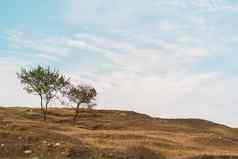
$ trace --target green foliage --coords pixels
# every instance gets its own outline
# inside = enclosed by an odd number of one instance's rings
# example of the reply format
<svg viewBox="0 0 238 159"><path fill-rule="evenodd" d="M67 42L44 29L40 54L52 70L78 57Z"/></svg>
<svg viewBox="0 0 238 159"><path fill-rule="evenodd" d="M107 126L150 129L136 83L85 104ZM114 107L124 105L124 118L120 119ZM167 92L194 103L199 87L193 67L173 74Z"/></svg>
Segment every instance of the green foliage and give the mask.
<svg viewBox="0 0 238 159"><path fill-rule="evenodd" d="M21 82L24 86L24 89L30 94L32 94L39 95L41 100L41 108L44 115L44 120L46 120L46 116L48 107L48 105L52 99L56 98L59 93L60 92L69 84L69 80L68 80L56 70L51 68L50 66L46 67L44 67L39 65L35 68L32 68L28 70L24 68L22 68L20 72L17 75Z"/></svg>
<svg viewBox="0 0 238 159"><path fill-rule="evenodd" d="M29 94L40 95L41 109L44 116L44 120L46 120L46 116L48 108L48 105L53 99L58 98L63 94L65 96L69 99L69 101L73 102L77 104L76 113L74 117L74 122L75 122L78 115L79 108L80 104L85 103L90 107L93 105L93 101L95 101L95 98L97 94L96 89L90 86L84 85L73 86L70 82L69 79L67 79L56 70L51 68L50 66L46 67L44 67L39 65L36 67L28 70L24 68L22 68L20 72L16 74L24 86L24 88Z"/></svg>
<svg viewBox="0 0 238 159"><path fill-rule="evenodd" d="M67 94L68 97L70 101L71 101L77 104L78 105L82 104L80 103L92 104L92 103L95 99L95 98L97 95L96 89L90 86L84 85L77 85L79 86L74 87L76 86L71 86L71 88L70 88L68 93Z"/></svg>
<svg viewBox="0 0 238 159"><path fill-rule="evenodd" d="M96 89L90 86L85 85L81 85L75 86L71 85L68 91L67 93L66 91L66 95L70 101L76 103L77 105L75 113L73 120L73 124L75 124L79 113L79 110L80 104L84 103L88 104L88 108L91 108L92 105L96 105L95 104L91 102L95 101L95 98L97 95Z"/></svg>

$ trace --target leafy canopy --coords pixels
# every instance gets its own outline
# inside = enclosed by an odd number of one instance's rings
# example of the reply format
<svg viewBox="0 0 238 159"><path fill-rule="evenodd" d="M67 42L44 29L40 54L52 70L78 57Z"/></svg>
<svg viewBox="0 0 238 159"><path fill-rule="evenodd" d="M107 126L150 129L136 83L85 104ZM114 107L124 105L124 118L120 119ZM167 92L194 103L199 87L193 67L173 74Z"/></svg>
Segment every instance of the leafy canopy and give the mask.
<svg viewBox="0 0 238 159"><path fill-rule="evenodd" d="M84 85L79 85L77 86L72 86L69 91L67 95L68 95L69 100L79 105L82 103L91 104L92 104L92 103L95 99L95 98L97 95L96 89L90 86Z"/></svg>
<svg viewBox="0 0 238 159"><path fill-rule="evenodd" d="M24 86L24 88L28 93L33 94L39 95L43 98L45 98L47 104L48 104L50 100L56 97L58 93L59 92L67 85L69 84L69 81L65 79L66 78L57 71L50 68L50 66L49 65L46 69L42 66L38 65L36 68L32 68L29 70L22 68L20 73L17 73L17 75L21 82Z"/></svg>

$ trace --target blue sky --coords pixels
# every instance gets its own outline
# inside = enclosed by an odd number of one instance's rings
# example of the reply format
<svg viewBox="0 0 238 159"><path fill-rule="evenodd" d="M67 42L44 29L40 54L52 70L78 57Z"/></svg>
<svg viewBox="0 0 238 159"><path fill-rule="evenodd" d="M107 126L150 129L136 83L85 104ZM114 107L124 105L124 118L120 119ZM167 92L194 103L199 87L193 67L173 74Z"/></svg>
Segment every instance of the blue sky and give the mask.
<svg viewBox="0 0 238 159"><path fill-rule="evenodd" d="M98 100L98 108L109 109L119 109L134 110L156 116L171 118L203 118L238 127L238 121L238 99L236 94L237 86L238 57L237 50L238 35L237 26L238 2L234 0L173 0L169 1L159 0L132 0L128 1L124 0L107 1L103 0L53 0L49 1L9 0L1 2L0 9L0 71L1 75L0 84L0 105L11 106L18 106L39 105L37 97L26 94L16 78L16 73L22 66L29 67L37 64L52 65L71 77L74 82L88 83L96 87L99 93Z"/></svg>

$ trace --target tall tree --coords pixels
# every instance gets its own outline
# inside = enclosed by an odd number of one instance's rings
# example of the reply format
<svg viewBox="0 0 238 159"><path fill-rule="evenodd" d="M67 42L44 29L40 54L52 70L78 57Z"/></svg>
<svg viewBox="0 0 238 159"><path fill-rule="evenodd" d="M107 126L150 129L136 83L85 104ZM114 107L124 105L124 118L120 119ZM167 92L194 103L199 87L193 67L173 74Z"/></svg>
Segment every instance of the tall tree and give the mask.
<svg viewBox="0 0 238 159"><path fill-rule="evenodd" d="M96 100L95 99L97 95L96 89L90 86L86 85L80 85L76 86L71 86L68 92L67 91L67 96L69 99L71 101L75 103L76 103L75 114L73 120L73 124L75 125L77 119L79 114L80 105L83 103L87 104L89 108L92 105L96 105L92 102Z"/></svg>
<svg viewBox="0 0 238 159"><path fill-rule="evenodd" d="M29 69L29 70L22 68L20 72L17 73L17 77L19 78L21 82L24 86L24 89L30 94L39 95L40 97L41 110L45 121L46 121L46 118L48 109L48 105L51 101L52 100L57 97L57 96L60 92L62 90L69 84L69 80L64 77L64 76L60 74L58 70L52 69L49 65L48 67L44 67L40 65L37 66L37 67Z"/></svg>

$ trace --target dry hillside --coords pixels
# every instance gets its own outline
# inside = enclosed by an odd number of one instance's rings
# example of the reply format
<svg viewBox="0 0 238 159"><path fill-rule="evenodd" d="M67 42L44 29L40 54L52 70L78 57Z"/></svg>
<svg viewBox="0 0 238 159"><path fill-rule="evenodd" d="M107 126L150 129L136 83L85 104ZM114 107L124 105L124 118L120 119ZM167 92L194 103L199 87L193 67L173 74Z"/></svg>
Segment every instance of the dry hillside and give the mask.
<svg viewBox="0 0 238 159"><path fill-rule="evenodd" d="M201 158L208 159L225 159L229 157L235 159L238 154L238 130L204 120L192 119L167 119L153 118L149 116L133 112L104 110L81 110L78 122L76 126L71 125L73 113L73 109L50 109L47 122L43 122L39 109L23 108L0 108L0 158L3 159L80 159L171 159L188 159L192 158L197 159Z"/></svg>

